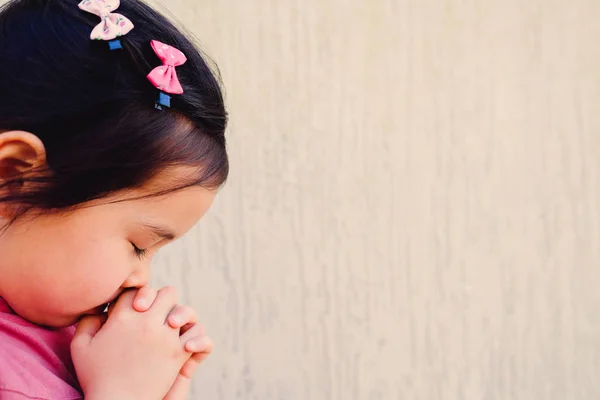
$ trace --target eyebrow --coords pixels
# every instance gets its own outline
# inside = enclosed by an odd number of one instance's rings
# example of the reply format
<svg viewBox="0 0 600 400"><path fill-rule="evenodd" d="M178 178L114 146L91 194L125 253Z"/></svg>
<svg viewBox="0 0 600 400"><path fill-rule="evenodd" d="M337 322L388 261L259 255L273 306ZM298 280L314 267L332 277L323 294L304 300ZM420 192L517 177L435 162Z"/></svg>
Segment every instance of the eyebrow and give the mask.
<svg viewBox="0 0 600 400"><path fill-rule="evenodd" d="M165 240L172 240L176 238L176 235L169 229L168 228L150 223L141 223L142 228L147 230L158 237Z"/></svg>

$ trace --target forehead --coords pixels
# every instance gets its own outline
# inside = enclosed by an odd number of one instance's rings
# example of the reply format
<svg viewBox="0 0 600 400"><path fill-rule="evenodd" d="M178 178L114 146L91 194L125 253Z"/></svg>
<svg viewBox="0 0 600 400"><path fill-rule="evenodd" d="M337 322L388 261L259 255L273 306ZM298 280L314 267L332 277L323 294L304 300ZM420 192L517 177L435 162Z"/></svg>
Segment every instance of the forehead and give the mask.
<svg viewBox="0 0 600 400"><path fill-rule="evenodd" d="M217 191L208 189L198 186L192 186L181 189L176 189L184 182L189 182L192 177L198 174L198 169L186 167L173 167L163 171L139 188L128 190L118 194L111 200L123 217L128 219L132 218L142 223L165 226L174 231L177 236L182 235L197 223L208 210L214 201Z"/></svg>
<svg viewBox="0 0 600 400"><path fill-rule="evenodd" d="M198 175L198 168L186 167L173 167L164 170L140 188L132 191L133 200L131 200L131 205L159 218L165 218L169 224L176 224L172 228L181 234L193 226L208 210L212 204L216 195L216 191L197 186L192 186L172 191L172 189L179 187L184 182L188 182ZM157 196L156 193L164 193Z"/></svg>
<svg viewBox="0 0 600 400"><path fill-rule="evenodd" d="M170 226L179 235L189 230L208 210L213 203L216 192L196 186L178 190L158 196L153 196L136 199L126 202L129 210L141 220L148 220L149 223L157 223Z"/></svg>

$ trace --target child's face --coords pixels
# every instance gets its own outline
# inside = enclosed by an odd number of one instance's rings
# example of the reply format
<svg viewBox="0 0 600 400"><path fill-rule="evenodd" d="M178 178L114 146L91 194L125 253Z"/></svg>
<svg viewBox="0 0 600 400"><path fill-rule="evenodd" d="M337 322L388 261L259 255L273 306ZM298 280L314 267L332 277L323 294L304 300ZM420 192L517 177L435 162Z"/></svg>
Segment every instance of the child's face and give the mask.
<svg viewBox="0 0 600 400"><path fill-rule="evenodd" d="M37 324L58 327L72 325L83 314L100 312L104 305L111 301L125 289L146 286L150 276L150 261L157 250L174 239L181 236L194 226L210 207L216 193L199 187L184 189L161 197L135 198L158 191L188 171L180 169L163 173L142 188L93 203L91 207L87 207L62 215L47 215L19 220L8 229L0 238L0 294L20 316ZM144 249L147 254L141 254L137 249ZM111 203L116 200L134 199Z"/></svg>

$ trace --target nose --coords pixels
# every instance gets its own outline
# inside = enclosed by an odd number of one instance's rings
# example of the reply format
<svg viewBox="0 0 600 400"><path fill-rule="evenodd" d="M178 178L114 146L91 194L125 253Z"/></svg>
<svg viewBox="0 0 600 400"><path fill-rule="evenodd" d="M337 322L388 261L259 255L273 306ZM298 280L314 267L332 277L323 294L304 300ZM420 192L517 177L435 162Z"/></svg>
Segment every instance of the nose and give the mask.
<svg viewBox="0 0 600 400"><path fill-rule="evenodd" d="M123 288L140 288L148 285L150 280L150 272L149 263L140 263L132 273L128 277L123 284Z"/></svg>

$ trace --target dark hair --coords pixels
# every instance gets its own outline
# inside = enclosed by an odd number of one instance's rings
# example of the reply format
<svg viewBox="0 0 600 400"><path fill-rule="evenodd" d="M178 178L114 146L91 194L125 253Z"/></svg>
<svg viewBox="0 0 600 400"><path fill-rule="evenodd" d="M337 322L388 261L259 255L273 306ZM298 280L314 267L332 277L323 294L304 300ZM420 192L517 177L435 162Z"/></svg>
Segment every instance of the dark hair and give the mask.
<svg viewBox="0 0 600 400"><path fill-rule="evenodd" d="M12 202L19 206L21 214L31 209L65 209L91 200L103 198L120 190L141 185L164 167L178 165L197 166L198 174L174 189L196 185L216 189L226 181L229 168L224 134L227 117L219 81L199 51L185 35L163 16L139 0L122 0L118 12L131 20L136 27L121 39L123 50L109 51L107 41L90 41L90 32L100 21L99 17L78 9L78 0L12 0L0 9L0 130L25 130L38 136L46 146L48 170L40 170L18 178L28 189L0 196L0 202ZM146 75L161 63L150 46L150 40L157 40L180 49L187 57L187 62L176 69L185 94L172 96L172 108L160 112L153 107L159 91L147 80ZM5 182L0 190L15 182Z"/></svg>

